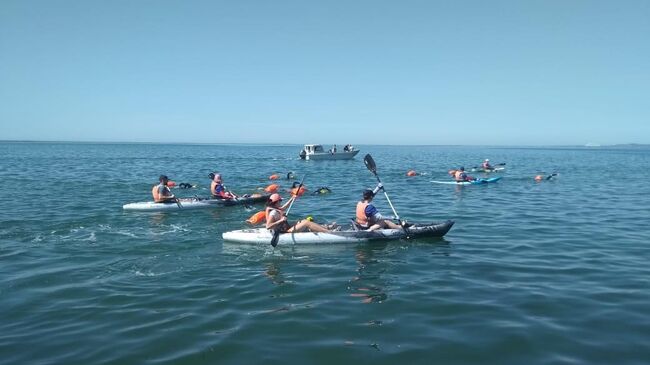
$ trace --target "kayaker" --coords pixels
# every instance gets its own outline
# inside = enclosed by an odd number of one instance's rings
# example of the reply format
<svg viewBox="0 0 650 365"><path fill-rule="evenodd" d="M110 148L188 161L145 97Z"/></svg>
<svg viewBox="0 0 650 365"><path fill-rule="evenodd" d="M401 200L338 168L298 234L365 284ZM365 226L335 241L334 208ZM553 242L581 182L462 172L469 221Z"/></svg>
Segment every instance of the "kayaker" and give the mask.
<svg viewBox="0 0 650 365"><path fill-rule="evenodd" d="M471 181L475 180L474 178L466 174L464 170L464 167L460 167L459 169L455 171L454 176L455 181L458 182Z"/></svg>
<svg viewBox="0 0 650 365"><path fill-rule="evenodd" d="M493 170L493 166L489 163L489 159L485 159L481 166L483 170Z"/></svg>
<svg viewBox="0 0 650 365"><path fill-rule="evenodd" d="M152 193L154 202L159 203L163 203L172 201L176 201L176 198L167 185L169 180L166 175L161 175L159 178L159 184L154 186L152 189Z"/></svg>
<svg viewBox="0 0 650 365"><path fill-rule="evenodd" d="M284 213L287 208L295 198L293 195L284 205L281 206L282 198L279 194L275 193L267 199L265 214L266 212L266 228L274 231L279 229L281 233L292 232L305 232L303 231L320 232L325 233L331 231L325 227L307 219L297 221L293 224L289 223Z"/></svg>
<svg viewBox="0 0 650 365"><path fill-rule="evenodd" d="M384 219L378 211L375 206L371 204L372 201L377 192L383 188L383 184L379 183L374 190L367 189L362 192L362 200L357 203L356 210L356 218L355 222L362 228L365 230L372 231L382 228L401 229L401 227L388 219Z"/></svg>
<svg viewBox="0 0 650 365"><path fill-rule="evenodd" d="M211 198L216 199L234 199L238 197L231 192L227 191L226 190L222 182L222 178L220 174L211 173L209 176L213 178L212 179L210 190L211 194Z"/></svg>

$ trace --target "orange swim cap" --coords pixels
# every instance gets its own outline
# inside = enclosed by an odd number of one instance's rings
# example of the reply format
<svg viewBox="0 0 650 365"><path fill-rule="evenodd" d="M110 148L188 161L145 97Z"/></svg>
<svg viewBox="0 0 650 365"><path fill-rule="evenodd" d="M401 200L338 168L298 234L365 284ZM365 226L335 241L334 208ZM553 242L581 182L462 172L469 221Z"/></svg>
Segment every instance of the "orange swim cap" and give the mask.
<svg viewBox="0 0 650 365"><path fill-rule="evenodd" d="M269 177L270 180L275 180L279 178L280 177L276 174L274 174L270 176Z"/></svg>
<svg viewBox="0 0 650 365"><path fill-rule="evenodd" d="M414 170L410 170L405 174L408 176L416 176L416 172Z"/></svg>

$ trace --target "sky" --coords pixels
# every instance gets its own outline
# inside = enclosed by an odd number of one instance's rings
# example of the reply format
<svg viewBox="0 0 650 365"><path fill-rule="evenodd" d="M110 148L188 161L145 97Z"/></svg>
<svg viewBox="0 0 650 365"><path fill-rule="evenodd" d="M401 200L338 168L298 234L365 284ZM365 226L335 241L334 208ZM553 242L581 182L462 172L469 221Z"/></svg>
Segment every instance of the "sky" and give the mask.
<svg viewBox="0 0 650 365"><path fill-rule="evenodd" d="M482 145L561 145L650 143L650 1L547 0L477 1L399 0L319 1L87 0L1 0L0 5L0 140L216 143Z"/></svg>

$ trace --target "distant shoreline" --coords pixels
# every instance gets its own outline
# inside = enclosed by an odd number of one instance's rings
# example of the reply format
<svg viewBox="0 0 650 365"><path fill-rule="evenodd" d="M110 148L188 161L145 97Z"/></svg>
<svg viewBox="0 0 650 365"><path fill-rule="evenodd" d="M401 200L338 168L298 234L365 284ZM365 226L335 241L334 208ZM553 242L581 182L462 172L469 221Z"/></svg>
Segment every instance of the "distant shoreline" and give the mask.
<svg viewBox="0 0 650 365"><path fill-rule="evenodd" d="M302 146L302 144L276 143L267 143L261 142L257 143L243 142L239 143L235 142L164 142L114 141L67 141L45 140L0 140L0 143L53 144L98 144L139 145L195 145L208 146L212 145L231 146L268 146L283 147ZM613 148L650 148L650 144L633 143L604 145L594 145L590 144L582 145L489 145L469 145L447 144L414 144L410 145L404 144L361 144L357 143L356 146L374 146L417 147L472 147L495 148L571 148L590 149ZM332 143L323 143L324 147Z"/></svg>

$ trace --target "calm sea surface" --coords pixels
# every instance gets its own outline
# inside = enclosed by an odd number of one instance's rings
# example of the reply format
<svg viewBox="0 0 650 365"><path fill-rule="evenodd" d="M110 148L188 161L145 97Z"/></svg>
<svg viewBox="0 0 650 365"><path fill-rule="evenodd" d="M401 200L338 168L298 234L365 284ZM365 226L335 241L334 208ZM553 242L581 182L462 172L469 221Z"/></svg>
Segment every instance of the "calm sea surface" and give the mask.
<svg viewBox="0 0 650 365"><path fill-rule="evenodd" d="M0 192L4 207L0 212L0 364L420 364L649 364L650 356L650 149L537 149L515 148L360 146L361 154L351 161L314 162L297 160L298 146L0 143ZM363 155L371 152L389 196L401 216L416 223L453 219L457 223L445 238L348 245L321 245L274 248L226 243L220 238L223 232L246 227L244 220L256 211L241 207L161 213L124 212L123 203L150 200L151 187L162 172L175 181L199 184L197 189L173 191L180 196L207 195L208 172L221 171L228 187L240 195L270 184L267 176L292 171L311 189L327 185L333 192L328 195L304 195L291 210L292 217L314 216L318 222L351 219L361 190L377 183L363 163ZM448 168L477 165L485 158L508 167L501 182L485 186L436 185L429 181L445 179ZM539 172L560 174L557 179L536 183L532 178ZM375 200L383 215L392 214L383 196ZM406 178L407 170L414 169L421 175ZM280 183L286 189L290 181L281 178Z"/></svg>

